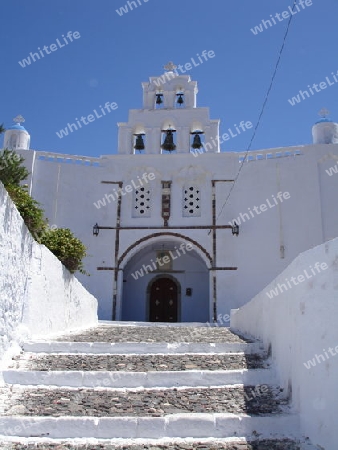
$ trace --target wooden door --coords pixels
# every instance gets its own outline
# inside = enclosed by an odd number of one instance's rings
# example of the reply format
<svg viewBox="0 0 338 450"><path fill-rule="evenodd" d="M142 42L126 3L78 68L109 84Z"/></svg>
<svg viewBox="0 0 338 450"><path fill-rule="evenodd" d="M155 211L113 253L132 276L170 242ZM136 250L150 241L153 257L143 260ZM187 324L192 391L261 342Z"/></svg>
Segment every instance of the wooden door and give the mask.
<svg viewBox="0 0 338 450"><path fill-rule="evenodd" d="M149 322L177 322L178 318L178 292L176 283L172 280L168 278L160 278L153 283L151 288L150 297L150 301Z"/></svg>

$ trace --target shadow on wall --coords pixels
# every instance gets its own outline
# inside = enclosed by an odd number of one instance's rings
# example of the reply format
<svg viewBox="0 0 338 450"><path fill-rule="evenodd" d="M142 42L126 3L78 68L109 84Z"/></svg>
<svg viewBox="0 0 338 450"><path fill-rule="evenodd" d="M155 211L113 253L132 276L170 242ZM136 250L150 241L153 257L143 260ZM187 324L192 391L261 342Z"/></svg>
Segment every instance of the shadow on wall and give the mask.
<svg viewBox="0 0 338 450"><path fill-rule="evenodd" d="M337 291L338 267L337 259L338 251L338 237L319 246L300 254L270 285L247 304L238 310L233 310L231 316L231 329L262 339L267 350L270 346L282 387L287 390L291 387L293 407L300 413L301 432L304 436L309 436L313 443L329 449L336 447L336 418L338 399L336 384L338 377L338 365L335 356L338 349L338 330L336 321L338 314ZM279 289L288 279L298 281L288 289ZM277 297L269 295L273 291L279 292ZM326 268L319 272L318 268Z"/></svg>
<svg viewBox="0 0 338 450"><path fill-rule="evenodd" d="M29 232L15 206L0 182L0 290L1 294L0 317L0 360L2 360L4 353L29 337L45 336L93 326L97 324L97 301L80 283L74 276L70 274L60 262L46 247L35 242Z"/></svg>

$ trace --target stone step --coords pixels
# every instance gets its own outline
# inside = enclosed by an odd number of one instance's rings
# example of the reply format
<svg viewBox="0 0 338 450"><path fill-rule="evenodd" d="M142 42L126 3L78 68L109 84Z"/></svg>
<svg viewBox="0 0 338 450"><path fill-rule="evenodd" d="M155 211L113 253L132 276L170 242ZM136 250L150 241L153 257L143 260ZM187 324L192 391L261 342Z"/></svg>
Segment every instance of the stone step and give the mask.
<svg viewBox="0 0 338 450"><path fill-rule="evenodd" d="M255 341L242 337L225 327L195 326L184 326L176 327L169 324L163 324L159 326L154 326L154 324L150 326L140 326L132 325L100 324L99 326L83 331L69 334L59 337L57 340L65 342L96 342L119 343L216 343L249 343Z"/></svg>
<svg viewBox="0 0 338 450"><path fill-rule="evenodd" d="M1 412L3 416L26 416L39 415L57 417L66 416L127 417L163 417L170 414L191 413L225 413L240 414L244 413L253 415L266 414L277 414L286 410L287 401L285 395L279 387L266 385L247 386L241 385L233 385L218 387L190 387L149 389L145 388L134 389L84 388L47 388L43 386L32 386L28 387L15 385L10 388L1 388Z"/></svg>
<svg viewBox="0 0 338 450"><path fill-rule="evenodd" d="M32 341L23 344L23 350L28 352L37 353L67 353L96 354L117 354L121 355L132 354L136 355L163 354L169 354L208 353L212 354L237 353L242 352L245 354L265 354L260 342L248 343L153 343L130 343L82 342L67 342L45 341Z"/></svg>
<svg viewBox="0 0 338 450"><path fill-rule="evenodd" d="M142 387L147 388L152 388L161 387L165 388L185 386L194 387L202 387L221 386L235 384L254 385L267 385L275 383L275 375L273 371L266 369L257 369L251 370L243 369L241 370L225 370L203 371L195 370L179 371L125 372L121 371L117 372L101 371L37 371L7 370L3 372L3 380L8 384L40 386L79 387L136 388Z"/></svg>
<svg viewBox="0 0 338 450"><path fill-rule="evenodd" d="M38 353L74 353L97 354L166 354L189 353L234 353L243 352L247 354L263 353L263 348L260 342L238 336L228 328L201 326L175 326L164 324L148 326L105 324L100 324L99 326L79 332L61 336L54 340L50 341L41 340L32 342L26 342L23 347L24 351Z"/></svg>
<svg viewBox="0 0 338 450"><path fill-rule="evenodd" d="M286 438L274 439L259 439L232 438L215 440L211 439L195 440L189 439L169 440L143 440L139 439L132 441L125 440L124 444L119 440L97 440L93 439L89 440L49 440L42 438L21 438L19 442L19 439L3 441L0 440L0 448L3 450L102 450L312 450L308 444Z"/></svg>
<svg viewBox="0 0 338 450"><path fill-rule="evenodd" d="M140 355L78 354L38 354L26 352L14 358L13 362L8 369L39 371L65 371L69 370L76 371L124 371L139 372L201 370L207 370L211 371L222 370L253 369L263 368L268 366L268 362L264 359L262 354L244 354L243 352L227 354L220 354L216 355L212 354L169 354L165 355L157 354Z"/></svg>
<svg viewBox="0 0 338 450"><path fill-rule="evenodd" d="M6 450L36 449L47 450L115 450L181 450L311 450L299 443L299 416L290 413L287 396L278 386L276 375L260 342L237 335L226 328L205 325L167 324L100 323L98 327L56 338L51 341L41 340L24 343L24 353L18 356L3 374L6 385L0 389L0 448Z"/></svg>
<svg viewBox="0 0 338 450"><path fill-rule="evenodd" d="M22 437L46 437L53 439L93 438L98 439L137 439L186 438L197 439L214 437L212 439L242 437L248 439L256 439L260 437L272 438L286 437L293 439L299 439L299 417L291 414L252 416L244 414L222 414L175 414L164 417L59 417L23 417L17 416L3 417L0 423L0 435Z"/></svg>

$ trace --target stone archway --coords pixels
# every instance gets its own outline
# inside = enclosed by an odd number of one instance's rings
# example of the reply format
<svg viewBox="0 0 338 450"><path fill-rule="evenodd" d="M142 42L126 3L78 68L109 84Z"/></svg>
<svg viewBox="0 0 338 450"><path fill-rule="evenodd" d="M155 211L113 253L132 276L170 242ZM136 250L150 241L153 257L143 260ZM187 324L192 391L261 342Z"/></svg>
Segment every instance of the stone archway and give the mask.
<svg viewBox="0 0 338 450"><path fill-rule="evenodd" d="M150 321L150 288L153 281L158 278L167 278L178 282L177 315L172 319L168 318L169 321L188 322L206 322L211 320L212 312L212 302L210 261L208 253L197 242L191 245L191 238L176 234L177 233L157 233L141 240L129 247L129 251L124 252L120 257L119 286L117 297L117 304L118 320L129 321ZM161 267L156 264L156 259L163 250L173 256L170 264ZM179 249L190 243L190 250L184 253Z"/></svg>

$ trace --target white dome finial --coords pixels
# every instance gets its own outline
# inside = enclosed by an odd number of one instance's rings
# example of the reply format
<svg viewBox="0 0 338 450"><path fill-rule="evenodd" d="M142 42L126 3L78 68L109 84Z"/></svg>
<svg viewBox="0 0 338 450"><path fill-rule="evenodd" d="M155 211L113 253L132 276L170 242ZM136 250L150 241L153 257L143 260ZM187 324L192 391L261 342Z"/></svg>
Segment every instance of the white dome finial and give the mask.
<svg viewBox="0 0 338 450"><path fill-rule="evenodd" d="M26 129L20 124L26 121L22 115L19 115L13 119L14 124L6 130L4 137L4 148L11 150L29 150L30 146L30 136Z"/></svg>
<svg viewBox="0 0 338 450"><path fill-rule="evenodd" d="M322 108L318 113L321 118L313 127L312 130L313 140L313 144L338 144L338 124L329 119L328 117L330 113L326 108Z"/></svg>

